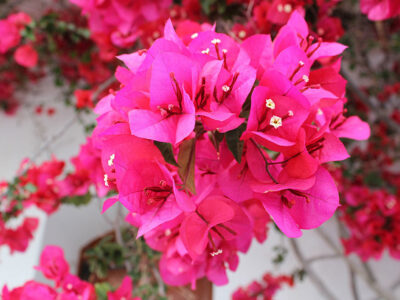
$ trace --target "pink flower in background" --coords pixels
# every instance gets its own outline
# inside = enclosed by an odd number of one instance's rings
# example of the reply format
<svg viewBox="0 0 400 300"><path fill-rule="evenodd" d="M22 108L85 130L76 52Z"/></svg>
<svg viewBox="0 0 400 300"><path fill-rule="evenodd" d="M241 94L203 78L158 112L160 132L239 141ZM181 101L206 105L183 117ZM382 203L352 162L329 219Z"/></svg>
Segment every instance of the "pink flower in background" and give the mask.
<svg viewBox="0 0 400 300"><path fill-rule="evenodd" d="M17 49L14 54L14 59L15 59L17 63L24 67L31 68L37 65L38 61L38 55L36 51L31 45L27 44L28 45L23 45L17 48Z"/></svg>
<svg viewBox="0 0 400 300"><path fill-rule="evenodd" d="M131 300L140 300L140 298L138 297L132 297L133 286L132 285L132 280L130 277L126 276L123 280L119 288L114 292L108 292L107 294L108 300L118 300L122 299Z"/></svg>
<svg viewBox="0 0 400 300"><path fill-rule="evenodd" d="M18 45L21 39L19 31L18 26L12 22L6 19L4 20L0 20L0 36L2 37L0 41L0 54L6 53L8 50Z"/></svg>
<svg viewBox="0 0 400 300"><path fill-rule="evenodd" d="M391 18L400 14L400 2L396 0L361 0L360 4L361 10L364 14L367 14L369 19L375 21Z"/></svg>
<svg viewBox="0 0 400 300"><path fill-rule="evenodd" d="M83 90L77 89L76 91L75 89L74 95L76 99L76 107L79 108L93 108L94 106L92 98L93 91L91 90Z"/></svg>
<svg viewBox="0 0 400 300"><path fill-rule="evenodd" d="M24 219L23 224L15 229L10 228L6 228L4 223L0 218L0 245L7 245L10 249L12 254L14 251L23 252L28 248L29 242L33 239L33 235L37 228L39 223L37 218L28 217Z"/></svg>
<svg viewBox="0 0 400 300"><path fill-rule="evenodd" d="M42 272L45 277L55 282L58 287L63 281L66 275L69 274L69 265L65 259L63 249L57 246L46 246L42 253L40 257L40 264L36 269Z"/></svg>

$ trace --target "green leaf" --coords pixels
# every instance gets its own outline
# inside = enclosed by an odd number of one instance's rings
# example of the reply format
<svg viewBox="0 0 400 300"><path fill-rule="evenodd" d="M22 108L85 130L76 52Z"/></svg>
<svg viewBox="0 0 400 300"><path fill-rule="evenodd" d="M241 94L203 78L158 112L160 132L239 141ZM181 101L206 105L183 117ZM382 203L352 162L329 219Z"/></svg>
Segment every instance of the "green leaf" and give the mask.
<svg viewBox="0 0 400 300"><path fill-rule="evenodd" d="M37 187L31 183L29 183L24 186L25 190L26 190L31 193L35 193L37 191Z"/></svg>
<svg viewBox="0 0 400 300"><path fill-rule="evenodd" d="M211 10L211 6L217 1L215 0L203 0L202 2L201 0L201 5L203 10L206 15L210 14Z"/></svg>
<svg viewBox="0 0 400 300"><path fill-rule="evenodd" d="M246 125L244 123L235 129L227 132L225 134L225 138L229 149L232 153L237 162L241 162L242 155L243 149L243 141L239 141L242 134L245 130L246 129Z"/></svg>
<svg viewBox="0 0 400 300"><path fill-rule="evenodd" d="M179 166L178 173L183 183L183 188L189 190L192 194L196 194L195 185L195 151L196 139L192 139L184 141L180 146L178 157L178 164Z"/></svg>
<svg viewBox="0 0 400 300"><path fill-rule="evenodd" d="M154 143L160 151L165 161L168 163L178 167L178 164L175 159L172 146L170 143L166 143L162 142L154 141Z"/></svg>
<svg viewBox="0 0 400 300"><path fill-rule="evenodd" d="M71 204L76 206L85 205L89 203L92 197L90 193L91 192L89 192L84 195L79 196L65 197L61 199L61 202L65 204Z"/></svg>
<svg viewBox="0 0 400 300"><path fill-rule="evenodd" d="M100 283L96 283L95 285L95 289L97 297L98 300L106 300L108 299L107 294L107 292L112 291L112 286L107 282L102 282Z"/></svg>

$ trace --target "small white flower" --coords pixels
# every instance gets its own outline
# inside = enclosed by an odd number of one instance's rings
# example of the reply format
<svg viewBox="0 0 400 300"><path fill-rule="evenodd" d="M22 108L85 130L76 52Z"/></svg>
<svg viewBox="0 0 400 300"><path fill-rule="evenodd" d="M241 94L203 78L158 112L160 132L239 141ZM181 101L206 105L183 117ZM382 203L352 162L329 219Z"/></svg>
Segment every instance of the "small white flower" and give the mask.
<svg viewBox="0 0 400 300"><path fill-rule="evenodd" d="M113 162L115 158L115 154L111 154L108 161L108 166L110 166L110 168L113 164Z"/></svg>
<svg viewBox="0 0 400 300"><path fill-rule="evenodd" d="M282 126L282 119L279 117L274 115L270 120L270 125L274 127L276 129Z"/></svg>
<svg viewBox="0 0 400 300"><path fill-rule="evenodd" d="M108 179L108 175L106 174L104 174L104 183L107 188L109 186Z"/></svg>
<svg viewBox="0 0 400 300"><path fill-rule="evenodd" d="M198 33L194 33L191 35L191 39L194 39L198 37Z"/></svg>
<svg viewBox="0 0 400 300"><path fill-rule="evenodd" d="M215 45L221 43L221 40L217 38L215 38L210 42Z"/></svg>
<svg viewBox="0 0 400 300"><path fill-rule="evenodd" d="M246 31L243 30L239 31L238 36L238 37L242 39L246 37Z"/></svg>
<svg viewBox="0 0 400 300"><path fill-rule="evenodd" d="M223 85L222 88L222 89L224 92L228 92L230 89L231 88L227 85Z"/></svg>
<svg viewBox="0 0 400 300"><path fill-rule="evenodd" d="M218 249L217 251L210 253L212 257L213 255L213 257L223 253L223 250L222 249Z"/></svg>
<svg viewBox="0 0 400 300"><path fill-rule="evenodd" d="M307 75L303 75L302 78L304 81L304 82L308 83L309 81L309 77Z"/></svg>
<svg viewBox="0 0 400 300"><path fill-rule="evenodd" d="M283 9L285 13L289 13L292 12L292 5L291 4L288 4L284 5Z"/></svg>
<svg viewBox="0 0 400 300"><path fill-rule="evenodd" d="M288 116L292 117L293 115L294 117L294 112L291 110L288 111Z"/></svg>
<svg viewBox="0 0 400 300"><path fill-rule="evenodd" d="M160 33L157 31L153 32L153 35L152 35L154 39L156 39L160 37Z"/></svg>
<svg viewBox="0 0 400 300"><path fill-rule="evenodd" d="M273 100L271 99L267 99L266 102L266 107L270 109L275 109L275 104Z"/></svg>
<svg viewBox="0 0 400 300"><path fill-rule="evenodd" d="M283 12L283 5L281 4L280 3L277 7L278 12Z"/></svg>
<svg viewBox="0 0 400 300"><path fill-rule="evenodd" d="M202 54L209 54L210 50L209 48L206 49L201 51Z"/></svg>
<svg viewBox="0 0 400 300"><path fill-rule="evenodd" d="M302 61L299 61L299 66L304 66L306 64Z"/></svg>

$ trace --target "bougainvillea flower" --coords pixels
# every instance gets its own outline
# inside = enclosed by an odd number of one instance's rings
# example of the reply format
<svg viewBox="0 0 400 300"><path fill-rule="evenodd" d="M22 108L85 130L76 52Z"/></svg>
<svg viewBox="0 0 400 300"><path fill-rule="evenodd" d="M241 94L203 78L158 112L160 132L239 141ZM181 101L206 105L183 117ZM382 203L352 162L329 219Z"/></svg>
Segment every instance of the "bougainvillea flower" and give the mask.
<svg viewBox="0 0 400 300"><path fill-rule="evenodd" d="M218 252L217 245L223 241L232 241L239 251L246 252L250 244L250 236L248 230L250 225L248 217L244 214L241 208L231 200L220 196L210 196L202 201L195 212L188 214L183 221L181 226L180 233L182 240L190 256L195 259L202 255L209 244L213 252Z"/></svg>
<svg viewBox="0 0 400 300"><path fill-rule="evenodd" d="M58 286L63 282L64 278L69 272L69 265L65 259L63 249L57 246L46 246L42 253L40 257L40 264L36 269L41 271L46 278L50 279L55 281Z"/></svg>
<svg viewBox="0 0 400 300"><path fill-rule="evenodd" d="M38 61L38 55L35 49L29 44L25 45L23 45L17 48L17 49L14 54L14 58L17 63L22 66L29 68L31 68L37 65Z"/></svg>
<svg viewBox="0 0 400 300"><path fill-rule="evenodd" d="M133 289L132 280L129 276L125 276L120 286L116 291L107 293L108 300L118 300L122 299L131 300L140 300L140 298L136 297L132 297L132 291Z"/></svg>
<svg viewBox="0 0 400 300"><path fill-rule="evenodd" d="M387 19L395 16L400 13L400 3L396 0L361 0L360 4L361 10L364 14L367 14L369 19L375 21Z"/></svg>
<svg viewBox="0 0 400 300"><path fill-rule="evenodd" d="M177 87L177 97L178 106L168 104L164 107L160 106L154 110L135 109L129 112L130 127L132 134L139 137L174 144L178 143L188 136L193 131L195 123L194 107L193 103L185 91L178 90L181 87Z"/></svg>
<svg viewBox="0 0 400 300"><path fill-rule="evenodd" d="M334 181L327 170L320 167L316 174L316 180L314 186L307 190L296 190L290 189L286 191L267 193L259 196L266 210L270 215L278 227L289 237L297 237L301 236L301 229L311 229L319 226L326 221L332 216L339 205L339 195Z"/></svg>
<svg viewBox="0 0 400 300"><path fill-rule="evenodd" d="M10 49L18 45L20 41L21 37L19 31L18 26L6 18L5 20L0 20L0 34L2 38L0 42L0 53L3 54L7 52Z"/></svg>

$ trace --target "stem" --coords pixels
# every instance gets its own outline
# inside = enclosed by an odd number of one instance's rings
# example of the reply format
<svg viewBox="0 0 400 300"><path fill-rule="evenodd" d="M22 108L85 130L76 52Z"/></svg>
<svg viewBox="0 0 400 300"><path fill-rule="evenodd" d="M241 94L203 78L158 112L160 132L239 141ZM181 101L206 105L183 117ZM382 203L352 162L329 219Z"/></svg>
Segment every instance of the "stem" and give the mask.
<svg viewBox="0 0 400 300"><path fill-rule="evenodd" d="M289 242L291 246L296 257L301 264L306 273L310 279L320 292L326 299L333 300L337 300L337 299L325 285L322 281L312 269L310 268L301 252L295 239L289 239Z"/></svg>
<svg viewBox="0 0 400 300"><path fill-rule="evenodd" d="M262 157L265 163L266 169L266 170L269 176L275 184L279 184L278 183L275 178L274 178L270 172L269 167L269 163L267 159L265 158L264 153L260 146L252 139L250 139L253 144L255 145Z"/></svg>

